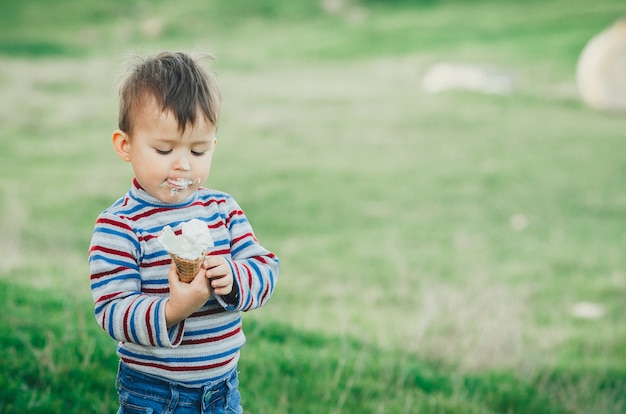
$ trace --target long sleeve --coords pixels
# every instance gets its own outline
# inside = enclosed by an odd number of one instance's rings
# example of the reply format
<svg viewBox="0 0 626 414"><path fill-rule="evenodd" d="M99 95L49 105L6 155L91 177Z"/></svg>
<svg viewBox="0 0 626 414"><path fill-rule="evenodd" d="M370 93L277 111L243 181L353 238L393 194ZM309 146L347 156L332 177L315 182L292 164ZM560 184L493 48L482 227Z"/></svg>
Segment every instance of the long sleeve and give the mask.
<svg viewBox="0 0 626 414"><path fill-rule="evenodd" d="M89 262L91 274L91 286L95 307L95 315L99 324L112 338L121 341L151 346L172 347L178 345L182 338L182 322L168 331L165 318L165 303L168 297L142 293L142 283L139 271L139 257L141 250L139 239L129 224L119 217L103 213L96 222L89 253Z"/></svg>
<svg viewBox="0 0 626 414"><path fill-rule="evenodd" d="M237 303L229 303L218 296L218 301L228 310L246 311L260 307L268 302L274 290L279 269L279 260L274 254L261 246L255 236L253 230L244 213L234 199L230 198L226 204L227 209L223 214L230 236L230 251L231 257L228 261L234 278L234 289L238 289Z"/></svg>

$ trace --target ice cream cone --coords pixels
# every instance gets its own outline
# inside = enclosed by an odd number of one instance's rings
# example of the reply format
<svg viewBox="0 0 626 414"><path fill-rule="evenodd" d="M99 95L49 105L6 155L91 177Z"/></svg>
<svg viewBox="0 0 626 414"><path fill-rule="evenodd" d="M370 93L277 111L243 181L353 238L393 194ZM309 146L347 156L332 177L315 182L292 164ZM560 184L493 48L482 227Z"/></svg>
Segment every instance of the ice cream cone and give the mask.
<svg viewBox="0 0 626 414"><path fill-rule="evenodd" d="M189 283L193 280L195 276L198 272L205 258L205 255L202 255L196 259L186 259L174 254L170 254L176 266L179 278L182 282Z"/></svg>

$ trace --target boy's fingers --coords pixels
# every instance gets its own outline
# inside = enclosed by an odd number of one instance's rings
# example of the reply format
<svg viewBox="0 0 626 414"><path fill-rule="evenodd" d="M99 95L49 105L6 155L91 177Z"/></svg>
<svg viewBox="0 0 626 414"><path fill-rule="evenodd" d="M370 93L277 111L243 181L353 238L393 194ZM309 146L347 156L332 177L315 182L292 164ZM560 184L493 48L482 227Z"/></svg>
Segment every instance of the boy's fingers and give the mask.
<svg viewBox="0 0 626 414"><path fill-rule="evenodd" d="M218 276L211 279L211 286L215 288L222 287L226 286L228 284L226 278L223 276Z"/></svg>
<svg viewBox="0 0 626 414"><path fill-rule="evenodd" d="M206 283L205 278L205 270L201 268L198 272L194 277L190 283L193 284Z"/></svg>
<svg viewBox="0 0 626 414"><path fill-rule="evenodd" d="M179 280L178 277L176 267L173 261L168 272L167 277L168 275L168 280L170 284Z"/></svg>
<svg viewBox="0 0 626 414"><path fill-rule="evenodd" d="M229 294L232 290L233 288L227 284L227 285L224 286L214 287L214 292L219 295L225 295Z"/></svg>
<svg viewBox="0 0 626 414"><path fill-rule="evenodd" d="M210 268L206 270L206 277L209 278L216 278L225 276L229 274L230 272L230 267L225 263L220 263L220 264L214 267Z"/></svg>
<svg viewBox="0 0 626 414"><path fill-rule="evenodd" d="M207 255L203 263L203 266L207 269L213 268L221 265L225 263L225 259L221 256L217 256Z"/></svg>

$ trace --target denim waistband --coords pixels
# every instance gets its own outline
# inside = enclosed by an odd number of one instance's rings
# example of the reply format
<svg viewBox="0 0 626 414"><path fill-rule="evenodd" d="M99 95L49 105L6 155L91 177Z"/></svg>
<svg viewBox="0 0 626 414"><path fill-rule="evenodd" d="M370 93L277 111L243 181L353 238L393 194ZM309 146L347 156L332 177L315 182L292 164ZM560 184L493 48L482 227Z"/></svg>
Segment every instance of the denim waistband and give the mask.
<svg viewBox="0 0 626 414"><path fill-rule="evenodd" d="M169 400L174 393L181 404L194 404L201 402L203 406L209 404L218 399L228 392L233 384L236 388L237 374L236 368L223 379L211 382L197 388L188 387L182 384L174 382L137 371L129 367L124 363L120 361L117 379L117 384L118 388L124 388L137 394L142 394L149 395L155 399Z"/></svg>

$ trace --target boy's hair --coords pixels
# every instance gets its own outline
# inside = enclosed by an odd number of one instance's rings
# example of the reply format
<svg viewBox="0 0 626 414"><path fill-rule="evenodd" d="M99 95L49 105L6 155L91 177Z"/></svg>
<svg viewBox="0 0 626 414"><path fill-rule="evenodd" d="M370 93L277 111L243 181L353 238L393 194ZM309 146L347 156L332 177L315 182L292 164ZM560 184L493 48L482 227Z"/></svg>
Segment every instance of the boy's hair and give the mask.
<svg viewBox="0 0 626 414"><path fill-rule="evenodd" d="M164 111L171 111L175 116L179 126L179 130L183 133L188 125L196 125L198 113L205 117L206 121L217 127L221 103L221 97L220 92L213 77L199 66L196 60L184 53L166 51L152 56L147 56L131 67L127 76L120 85L119 92L119 111L118 126L120 130L130 134L133 126L133 116L137 114L137 109L151 97L156 98L156 104Z"/></svg>

